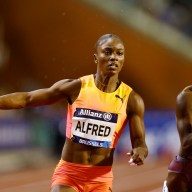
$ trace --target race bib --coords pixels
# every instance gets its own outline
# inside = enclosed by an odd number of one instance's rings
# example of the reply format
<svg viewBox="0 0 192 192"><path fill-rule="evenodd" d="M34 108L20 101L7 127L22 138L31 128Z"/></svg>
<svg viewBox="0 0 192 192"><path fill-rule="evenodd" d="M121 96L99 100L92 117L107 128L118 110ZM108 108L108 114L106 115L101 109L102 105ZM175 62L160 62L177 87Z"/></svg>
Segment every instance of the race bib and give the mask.
<svg viewBox="0 0 192 192"><path fill-rule="evenodd" d="M100 111L90 109L80 108L76 108L76 110L72 119L72 129L73 139L74 139L79 143L96 147L100 147L109 148L111 143L116 126L117 122L118 115L113 113L108 113Z"/></svg>

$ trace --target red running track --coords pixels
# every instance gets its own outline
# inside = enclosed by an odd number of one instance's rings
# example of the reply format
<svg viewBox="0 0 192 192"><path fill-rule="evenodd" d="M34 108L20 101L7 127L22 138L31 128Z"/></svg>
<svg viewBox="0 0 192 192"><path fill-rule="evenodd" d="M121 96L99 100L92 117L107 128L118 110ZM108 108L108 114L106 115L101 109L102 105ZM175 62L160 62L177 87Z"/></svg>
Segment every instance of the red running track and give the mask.
<svg viewBox="0 0 192 192"><path fill-rule="evenodd" d="M114 178L113 192L161 192L163 182L166 176L167 172L168 160L148 161L142 166L129 166L125 160L120 160L122 161L115 162L113 166ZM14 191L15 192L49 192L50 182L51 177L56 164L55 163L48 166L39 168L29 168L15 172L6 173L0 174L0 192L10 192Z"/></svg>

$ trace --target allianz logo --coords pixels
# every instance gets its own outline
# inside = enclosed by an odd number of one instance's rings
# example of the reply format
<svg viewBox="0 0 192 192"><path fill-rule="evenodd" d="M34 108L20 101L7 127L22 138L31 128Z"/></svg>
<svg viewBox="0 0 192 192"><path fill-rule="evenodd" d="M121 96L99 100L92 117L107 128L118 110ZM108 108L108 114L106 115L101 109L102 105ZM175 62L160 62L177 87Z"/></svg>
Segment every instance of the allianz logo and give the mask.
<svg viewBox="0 0 192 192"><path fill-rule="evenodd" d="M90 110L86 109L81 109L79 113L79 115L84 115L94 117L101 118L102 120L102 118L107 121L110 121L112 118L112 114L110 113L104 113L94 112Z"/></svg>

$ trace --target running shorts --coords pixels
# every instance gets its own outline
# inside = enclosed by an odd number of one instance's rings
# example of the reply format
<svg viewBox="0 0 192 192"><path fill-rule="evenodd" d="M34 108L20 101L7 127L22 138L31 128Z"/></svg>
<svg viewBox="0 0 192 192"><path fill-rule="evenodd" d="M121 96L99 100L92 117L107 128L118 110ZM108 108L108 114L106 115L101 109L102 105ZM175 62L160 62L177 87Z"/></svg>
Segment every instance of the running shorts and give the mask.
<svg viewBox="0 0 192 192"><path fill-rule="evenodd" d="M112 181L113 179L112 166L96 166L88 165L78 164L67 162L61 159L57 165L56 167L53 175L51 184L51 188L55 185L63 185L68 186L74 189L75 191L80 192L112 192Z"/></svg>
<svg viewBox="0 0 192 192"><path fill-rule="evenodd" d="M170 172L181 173L185 175L188 181L190 188L191 191L192 189L192 161L191 159L187 159L183 158L178 155L178 156L175 157L175 159L173 159L168 168L169 173Z"/></svg>

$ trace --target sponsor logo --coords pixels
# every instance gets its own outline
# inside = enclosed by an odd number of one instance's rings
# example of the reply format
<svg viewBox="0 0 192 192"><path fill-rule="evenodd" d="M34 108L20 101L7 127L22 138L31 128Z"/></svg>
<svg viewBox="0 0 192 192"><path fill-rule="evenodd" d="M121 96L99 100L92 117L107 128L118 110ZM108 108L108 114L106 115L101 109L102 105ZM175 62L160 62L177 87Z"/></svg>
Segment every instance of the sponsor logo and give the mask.
<svg viewBox="0 0 192 192"><path fill-rule="evenodd" d="M83 115L95 117L100 118L102 118L102 113L96 112L86 109L82 109L79 111L79 115Z"/></svg>
<svg viewBox="0 0 192 192"><path fill-rule="evenodd" d="M104 119L106 121L110 121L112 118L112 114L110 113L104 113L96 111L94 111L87 109L80 109L79 113L78 111L78 116L86 116L95 117L100 119Z"/></svg>
<svg viewBox="0 0 192 192"><path fill-rule="evenodd" d="M110 121L112 118L112 114L110 113L104 113L103 115L103 119L107 121Z"/></svg>
<svg viewBox="0 0 192 192"><path fill-rule="evenodd" d="M123 104L124 99L126 95L123 97L118 96L120 95L115 95L116 98L120 99Z"/></svg>

